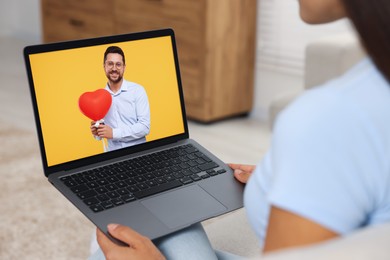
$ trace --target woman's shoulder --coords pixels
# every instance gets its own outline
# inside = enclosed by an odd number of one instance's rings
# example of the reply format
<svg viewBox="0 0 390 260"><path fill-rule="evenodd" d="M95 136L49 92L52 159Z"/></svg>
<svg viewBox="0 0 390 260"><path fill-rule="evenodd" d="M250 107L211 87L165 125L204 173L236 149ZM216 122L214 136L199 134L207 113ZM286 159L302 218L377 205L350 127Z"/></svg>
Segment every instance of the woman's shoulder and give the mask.
<svg viewBox="0 0 390 260"><path fill-rule="evenodd" d="M330 118L335 120L344 116L349 117L353 114L365 115L369 117L381 117L389 119L390 115L390 85L377 69L370 59L366 58L359 63L340 77L332 80L322 85L305 92L299 97L282 113L281 118L291 118L292 120L305 121Z"/></svg>

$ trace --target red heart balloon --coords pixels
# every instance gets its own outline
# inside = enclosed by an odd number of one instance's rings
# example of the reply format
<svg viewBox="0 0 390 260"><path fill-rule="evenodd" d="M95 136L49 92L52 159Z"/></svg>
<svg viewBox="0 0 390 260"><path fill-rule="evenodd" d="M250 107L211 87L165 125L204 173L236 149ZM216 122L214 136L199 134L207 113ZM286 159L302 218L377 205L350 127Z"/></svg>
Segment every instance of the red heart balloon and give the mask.
<svg viewBox="0 0 390 260"><path fill-rule="evenodd" d="M95 121L103 119L109 110L112 102L112 98L110 93L104 89L99 89L93 92L86 92L81 95L79 99L79 107L82 113L89 118Z"/></svg>

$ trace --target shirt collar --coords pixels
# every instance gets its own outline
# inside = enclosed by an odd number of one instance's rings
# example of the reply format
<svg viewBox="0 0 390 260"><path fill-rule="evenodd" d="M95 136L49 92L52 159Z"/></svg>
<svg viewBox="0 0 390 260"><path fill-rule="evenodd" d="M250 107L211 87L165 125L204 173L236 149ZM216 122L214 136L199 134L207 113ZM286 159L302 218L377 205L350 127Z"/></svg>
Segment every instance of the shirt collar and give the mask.
<svg viewBox="0 0 390 260"><path fill-rule="evenodd" d="M123 78L122 84L118 92L117 93L113 93L109 87L108 82L106 85L105 89L112 95L118 95L122 92L128 91L128 84L125 83L127 83Z"/></svg>

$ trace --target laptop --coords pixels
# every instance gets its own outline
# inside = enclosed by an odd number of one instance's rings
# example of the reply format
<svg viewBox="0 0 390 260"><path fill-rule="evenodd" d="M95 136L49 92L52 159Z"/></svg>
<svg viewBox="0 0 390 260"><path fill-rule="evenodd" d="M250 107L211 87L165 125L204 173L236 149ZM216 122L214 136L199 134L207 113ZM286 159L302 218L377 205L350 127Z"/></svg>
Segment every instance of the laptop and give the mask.
<svg viewBox="0 0 390 260"><path fill-rule="evenodd" d="M190 139L185 110L185 106L174 33L170 28L152 31L30 46L25 47L24 54L45 177L57 189L80 211L112 240L118 243L107 231L107 223L117 223L128 226L151 239L155 239L207 219L241 208L243 204L243 185L235 180L231 168L194 140ZM150 113L149 131L143 142L105 152L104 145L105 139L95 138L91 132L91 120L81 111L80 100L83 93L94 93L106 87L107 80L104 70L103 52L110 46L116 46L122 49L126 58L126 68L123 78L143 88L147 96ZM118 104L111 100L111 107Z"/></svg>

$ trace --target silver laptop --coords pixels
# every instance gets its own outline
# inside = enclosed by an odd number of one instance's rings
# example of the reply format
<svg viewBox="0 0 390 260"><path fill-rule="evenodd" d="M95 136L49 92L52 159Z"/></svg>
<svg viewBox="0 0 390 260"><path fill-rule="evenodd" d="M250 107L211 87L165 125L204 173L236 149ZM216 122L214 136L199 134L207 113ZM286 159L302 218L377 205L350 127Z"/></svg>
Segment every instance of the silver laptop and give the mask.
<svg viewBox="0 0 390 260"><path fill-rule="evenodd" d="M151 239L158 238L193 224L240 208L243 204L243 186L234 179L231 169L215 156L189 137L179 66L174 33L170 28L152 31L57 43L28 46L24 49L24 53L44 172L50 183L57 189L103 232L114 241L120 243L108 235L107 224L117 223L129 226ZM147 130L141 141L131 141L126 145L127 139L116 136L112 139L100 138L92 133L91 128L121 120L126 121L116 109L131 108L136 105L139 93L146 95L144 106L148 111ZM128 103L116 101L115 93L107 94L104 53L111 46L116 46L123 50L126 60L126 69L123 77L128 83L124 93L134 98ZM114 63L108 65L115 69L124 64ZM135 108L130 113L137 114L142 109ZM117 141L115 149L105 149L114 143ZM138 123L137 119L129 125Z"/></svg>

